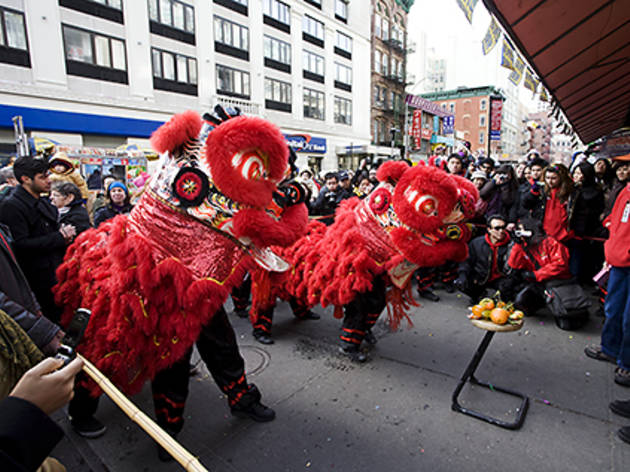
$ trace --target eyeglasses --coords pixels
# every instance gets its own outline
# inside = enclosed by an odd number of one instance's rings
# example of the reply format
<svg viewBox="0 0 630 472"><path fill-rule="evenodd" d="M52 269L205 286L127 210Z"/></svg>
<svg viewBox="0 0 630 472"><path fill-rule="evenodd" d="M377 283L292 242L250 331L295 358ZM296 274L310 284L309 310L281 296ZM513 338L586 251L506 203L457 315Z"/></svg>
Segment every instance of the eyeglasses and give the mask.
<svg viewBox="0 0 630 472"><path fill-rule="evenodd" d="M500 225L498 226L490 227L490 229L495 230L505 230L506 228L506 226L504 225Z"/></svg>

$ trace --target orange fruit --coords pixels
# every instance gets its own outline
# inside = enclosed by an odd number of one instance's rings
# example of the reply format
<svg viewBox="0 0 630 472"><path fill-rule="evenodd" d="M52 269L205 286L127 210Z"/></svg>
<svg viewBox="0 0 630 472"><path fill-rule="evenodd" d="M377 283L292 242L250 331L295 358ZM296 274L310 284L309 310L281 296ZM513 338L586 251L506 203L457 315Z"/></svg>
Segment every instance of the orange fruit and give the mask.
<svg viewBox="0 0 630 472"><path fill-rule="evenodd" d="M480 305L473 305L475 306L471 307L472 315L474 315L470 318L475 319L480 319L482 315L483 310L484 311L482 306Z"/></svg>
<svg viewBox="0 0 630 472"><path fill-rule="evenodd" d="M490 319L496 324L502 325L505 324L508 320L509 316L509 312L503 308L494 308L490 313Z"/></svg>
<svg viewBox="0 0 630 472"><path fill-rule="evenodd" d="M483 298L479 303L484 309L485 310L491 310L496 307L494 301L490 298Z"/></svg>

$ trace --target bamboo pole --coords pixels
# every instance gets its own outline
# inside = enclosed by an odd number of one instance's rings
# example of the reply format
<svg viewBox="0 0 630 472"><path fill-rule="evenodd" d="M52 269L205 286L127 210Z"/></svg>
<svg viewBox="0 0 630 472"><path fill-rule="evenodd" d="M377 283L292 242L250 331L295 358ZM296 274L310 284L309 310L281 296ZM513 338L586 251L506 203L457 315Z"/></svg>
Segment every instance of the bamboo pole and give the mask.
<svg viewBox="0 0 630 472"><path fill-rule="evenodd" d="M139 409L118 389L92 364L80 354L76 354L84 363L83 369L111 399L115 403L128 415L131 420L135 422L150 436L161 446L170 453L173 457L186 471L193 472L209 472L197 459L172 437L168 434L151 419Z"/></svg>

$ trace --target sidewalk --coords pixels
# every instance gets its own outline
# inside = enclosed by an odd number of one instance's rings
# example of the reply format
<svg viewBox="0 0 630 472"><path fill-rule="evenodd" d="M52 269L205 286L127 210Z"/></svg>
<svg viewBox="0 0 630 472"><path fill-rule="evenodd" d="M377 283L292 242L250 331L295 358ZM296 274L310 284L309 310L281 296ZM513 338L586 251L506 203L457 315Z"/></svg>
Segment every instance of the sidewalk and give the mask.
<svg viewBox="0 0 630 472"><path fill-rule="evenodd" d="M391 334L380 321L374 330L379 340L367 364L356 365L338 354L336 341L341 322L332 317L332 309L315 308L323 316L320 321L296 321L287 304L281 302L276 311L273 333L276 344L266 347L253 341L249 322L231 315L248 368L248 379L260 387L265 402L276 410L277 419L265 425L231 417L225 399L205 370L191 381L184 429L178 438L211 472L286 471L485 471L630 471L630 446L617 439L615 431L630 421L612 414L607 407L610 400L630 398L630 389L613 384L614 365L585 358L582 350L587 343L598 342L602 319L592 317L588 325L577 332L560 331L549 317L528 317L521 332L496 334L477 372L477 377L527 394L531 402L522 430L509 431L451 411L451 394L485 332L472 326L466 318L466 298L439 292L442 302L422 301L422 307L413 309L413 328ZM88 442L71 433L61 452L76 447L90 459L68 470L152 471L183 470L175 463L159 463L153 441L107 399L103 397L97 416L108 425L107 435ZM519 400L482 389L466 387L460 398L464 405L511 420ZM149 386L132 400L145 412L153 414Z"/></svg>

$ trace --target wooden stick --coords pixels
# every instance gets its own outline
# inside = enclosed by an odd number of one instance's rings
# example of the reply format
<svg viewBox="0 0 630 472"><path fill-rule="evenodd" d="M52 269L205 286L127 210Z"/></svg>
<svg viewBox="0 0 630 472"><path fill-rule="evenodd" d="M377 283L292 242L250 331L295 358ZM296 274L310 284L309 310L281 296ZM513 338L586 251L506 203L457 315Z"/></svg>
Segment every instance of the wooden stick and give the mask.
<svg viewBox="0 0 630 472"><path fill-rule="evenodd" d="M197 459L172 437L168 434L150 418L139 409L118 389L92 364L80 354L76 354L84 363L83 369L111 399L115 403L128 415L131 420L135 422L161 446L172 455L175 460L180 463L185 470L191 472L209 472Z"/></svg>

